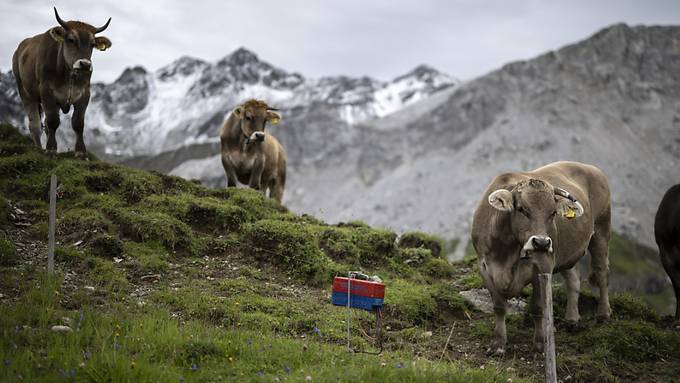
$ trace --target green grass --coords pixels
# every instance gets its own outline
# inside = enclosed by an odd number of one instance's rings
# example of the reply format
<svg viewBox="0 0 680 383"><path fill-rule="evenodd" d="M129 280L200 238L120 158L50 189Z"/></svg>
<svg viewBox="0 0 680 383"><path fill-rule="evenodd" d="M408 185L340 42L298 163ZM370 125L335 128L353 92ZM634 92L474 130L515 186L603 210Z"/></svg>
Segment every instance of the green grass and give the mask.
<svg viewBox="0 0 680 383"><path fill-rule="evenodd" d="M531 339L531 328L520 315L508 318L510 343L518 345L513 357L502 361L487 359L483 352L494 328L490 316L475 311L457 291L482 286L473 249L469 244L463 262L452 265L445 260L445 253L458 245L424 233L407 233L398 240L396 233L357 222L329 225L311 216L298 216L260 193L246 189L212 190L177 177L131 169L97 160L81 161L64 152L51 160L33 148L30 141L6 125L0 125L0 290L6 296L0 300L0 359L4 360L0 381L65 381L266 381L304 381L307 375L314 381L495 382L537 380L542 371L519 360ZM561 327L563 290L555 289L559 358L577 380L629 379L632 368L651 370L656 356L678 366L677 339L653 311L630 295L612 294L613 322L599 325L591 319L596 297L583 291L584 331L567 333ZM345 275L351 269L381 276L387 287L384 310L385 348L383 355L351 354L346 351L347 309L329 304L329 288L333 275ZM48 179L53 172L59 176L61 196L57 203L58 246L56 250L57 277L44 279L44 263L37 254L15 251L7 233L45 246ZM350 324L352 345L362 349L375 350L373 313L353 309ZM32 225L22 230L11 225L9 204L21 208ZM654 374L660 382L680 373L677 367L663 366ZM52 333L51 326L67 324L75 331L68 333ZM452 328L456 330L441 362L439 358ZM19 254L32 262L20 262Z"/></svg>

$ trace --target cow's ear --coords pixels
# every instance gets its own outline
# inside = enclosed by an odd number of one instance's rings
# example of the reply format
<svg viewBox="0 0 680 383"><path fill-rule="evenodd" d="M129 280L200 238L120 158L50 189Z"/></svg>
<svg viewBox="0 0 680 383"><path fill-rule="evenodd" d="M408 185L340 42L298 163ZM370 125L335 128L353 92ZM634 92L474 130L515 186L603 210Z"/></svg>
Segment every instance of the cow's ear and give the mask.
<svg viewBox="0 0 680 383"><path fill-rule="evenodd" d="M103 36L99 36L95 38L94 43L94 47L99 50L101 51L105 51L105 50L110 48L112 45L111 41L107 38Z"/></svg>
<svg viewBox="0 0 680 383"><path fill-rule="evenodd" d="M243 119L244 115L244 109L242 105L239 105L232 110L233 115L237 117L239 119Z"/></svg>
<svg viewBox="0 0 680 383"><path fill-rule="evenodd" d="M566 198L560 197L556 197L556 209L559 214L563 217L569 219L580 217L584 213L584 209L582 205L577 201L572 201Z"/></svg>
<svg viewBox="0 0 680 383"><path fill-rule="evenodd" d="M488 201L491 206L500 211L504 211L509 212L513 210L513 197L511 192L505 189L499 189L489 194Z"/></svg>
<svg viewBox="0 0 680 383"><path fill-rule="evenodd" d="M60 26L50 28L49 32L50 36L56 41L60 43L64 41L66 32L64 28Z"/></svg>
<svg viewBox="0 0 680 383"><path fill-rule="evenodd" d="M272 111L268 111L267 114L267 120L273 125L275 125L279 123L281 118L281 116L279 113Z"/></svg>

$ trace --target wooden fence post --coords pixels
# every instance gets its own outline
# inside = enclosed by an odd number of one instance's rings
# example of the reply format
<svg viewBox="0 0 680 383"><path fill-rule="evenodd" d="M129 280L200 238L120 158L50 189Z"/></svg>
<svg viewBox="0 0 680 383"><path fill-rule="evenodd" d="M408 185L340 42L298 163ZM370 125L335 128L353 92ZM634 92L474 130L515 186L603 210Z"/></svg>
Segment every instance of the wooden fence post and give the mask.
<svg viewBox="0 0 680 383"><path fill-rule="evenodd" d="M57 178L56 174L52 174L50 181L50 192L49 213L48 236L48 264L47 268L50 275L54 273L54 261L55 241L56 219L56 200Z"/></svg>
<svg viewBox="0 0 680 383"><path fill-rule="evenodd" d="M553 307L552 290L552 273L539 273L539 278L543 299L544 308L543 315L544 331L545 375L545 383L557 383L555 346L554 333Z"/></svg>

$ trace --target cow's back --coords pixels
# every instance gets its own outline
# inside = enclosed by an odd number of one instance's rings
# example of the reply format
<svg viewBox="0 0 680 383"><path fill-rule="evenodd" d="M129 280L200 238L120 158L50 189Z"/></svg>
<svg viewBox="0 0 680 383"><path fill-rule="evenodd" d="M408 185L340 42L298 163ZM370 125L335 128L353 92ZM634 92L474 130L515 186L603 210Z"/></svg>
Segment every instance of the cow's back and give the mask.
<svg viewBox="0 0 680 383"><path fill-rule="evenodd" d="M670 250L674 246L680 247L680 183L670 188L663 197L656 214L654 227L655 233L655 238L658 245L661 248Z"/></svg>

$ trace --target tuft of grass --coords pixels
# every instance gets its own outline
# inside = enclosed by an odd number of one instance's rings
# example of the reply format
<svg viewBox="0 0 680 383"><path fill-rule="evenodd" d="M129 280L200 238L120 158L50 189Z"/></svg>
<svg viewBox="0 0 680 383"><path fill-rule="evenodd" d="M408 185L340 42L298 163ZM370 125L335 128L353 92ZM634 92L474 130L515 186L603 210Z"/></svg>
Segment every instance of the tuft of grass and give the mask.
<svg viewBox="0 0 680 383"><path fill-rule="evenodd" d="M473 270L473 271L469 273L464 275L460 280L461 287L467 290L475 289L479 289L484 287L483 281L481 276L477 270Z"/></svg>
<svg viewBox="0 0 680 383"><path fill-rule="evenodd" d="M356 265L371 265L384 264L386 260L392 257L396 254L396 248L394 242L396 238L396 234L388 230L374 229L362 226L350 227L344 225L340 227L322 226L317 226L317 231L319 238L319 246L333 260L346 262Z"/></svg>
<svg viewBox="0 0 680 383"><path fill-rule="evenodd" d="M89 208L75 208L67 210L57 223L57 230L59 235L79 235L93 233L104 233L108 232L112 224L101 211Z"/></svg>
<svg viewBox="0 0 680 383"><path fill-rule="evenodd" d="M433 235L421 232L407 232L400 236L398 243L399 248L421 248L428 249L434 257L438 258L441 257L444 247L444 243L443 239Z"/></svg>
<svg viewBox="0 0 680 383"><path fill-rule="evenodd" d="M390 282L387 287L389 291L386 293L385 302L386 307L392 318L398 318L402 322L404 326L412 326L421 324L433 318L436 312L437 304L431 293L429 286L422 284L417 284L401 279L397 279Z"/></svg>
<svg viewBox="0 0 680 383"><path fill-rule="evenodd" d="M240 230L246 223L252 222L253 218L249 215L248 211L227 201L220 200L210 197L199 197L189 194L169 195L152 195L146 198L142 203L144 205L154 209L158 209L163 212L194 226L207 230L223 232L228 232Z"/></svg>
<svg viewBox="0 0 680 383"><path fill-rule="evenodd" d="M258 259L265 260L279 265L288 273L304 279L310 282L317 283L326 279L326 269L327 259L319 249L313 229L308 225L276 220L261 220L252 225L247 234L248 244Z"/></svg>
<svg viewBox="0 0 680 383"><path fill-rule="evenodd" d="M55 254L54 252L56 262L63 263L68 265L72 265L80 262L85 259L85 254L81 251L74 247L70 246L59 246L55 248Z"/></svg>
<svg viewBox="0 0 680 383"><path fill-rule="evenodd" d="M15 247L12 243L2 231L0 231L0 266L11 266L17 263L19 259Z"/></svg>
<svg viewBox="0 0 680 383"><path fill-rule="evenodd" d="M189 250L193 241L193 236L191 228L183 222L175 218L164 213L140 209L135 209L120 207L109 210L113 219L120 227L122 232L126 235L138 241L157 241L162 243L167 248L171 250Z"/></svg>
<svg viewBox="0 0 680 383"><path fill-rule="evenodd" d="M123 244L121 240L114 236L107 234L102 234L95 237L90 244L90 250L91 254L100 257L111 259L115 257L120 257L123 252Z"/></svg>
<svg viewBox="0 0 680 383"><path fill-rule="evenodd" d="M111 261L106 259L91 257L85 259L87 266L89 269L88 276L98 288L108 292L117 293L125 293L130 290L130 285L127 279L125 272L119 268Z"/></svg>
<svg viewBox="0 0 680 383"><path fill-rule="evenodd" d="M122 253L127 257L133 260L135 268L142 274L159 273L167 271L168 267L168 260L169 256L166 250L160 242L151 242L139 243L131 241L124 241L122 245L123 250Z"/></svg>

